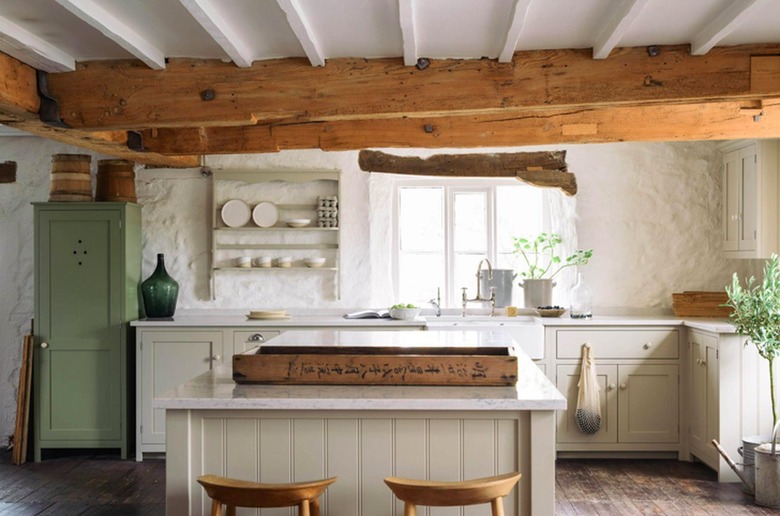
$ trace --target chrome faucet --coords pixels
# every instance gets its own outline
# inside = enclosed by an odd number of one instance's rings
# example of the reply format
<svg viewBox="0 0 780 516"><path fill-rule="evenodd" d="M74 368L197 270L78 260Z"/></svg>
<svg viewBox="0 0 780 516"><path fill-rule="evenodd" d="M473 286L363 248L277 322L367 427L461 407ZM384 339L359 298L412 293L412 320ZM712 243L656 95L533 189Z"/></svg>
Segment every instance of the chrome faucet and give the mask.
<svg viewBox="0 0 780 516"><path fill-rule="evenodd" d="M441 314L441 307L440 292L440 288L437 288L437 294L436 298L433 298L428 302L433 305L435 312L435 316L440 318Z"/></svg>
<svg viewBox="0 0 780 516"><path fill-rule="evenodd" d="M476 297L472 299L468 299L467 291L467 287L462 287L462 316L465 317L466 313L467 303L472 302L491 302L491 311L490 315L494 317L495 309L495 287L490 287L490 297L483 297L480 285L480 273L482 270L483 263L486 263L488 268L488 280L492 281L492 266L490 262L486 257L479 262L476 274L477 282Z"/></svg>

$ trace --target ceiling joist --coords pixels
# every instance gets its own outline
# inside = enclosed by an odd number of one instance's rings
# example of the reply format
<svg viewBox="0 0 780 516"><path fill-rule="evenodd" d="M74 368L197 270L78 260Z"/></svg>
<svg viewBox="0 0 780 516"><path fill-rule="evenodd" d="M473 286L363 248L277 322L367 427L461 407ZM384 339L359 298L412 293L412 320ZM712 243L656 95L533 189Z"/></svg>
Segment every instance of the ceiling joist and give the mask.
<svg viewBox="0 0 780 516"><path fill-rule="evenodd" d="M252 63L251 53L246 44L222 15L217 7L209 0L179 0L196 20L225 52L236 65L242 67L249 67Z"/></svg>
<svg viewBox="0 0 780 516"><path fill-rule="evenodd" d="M510 18L510 22L502 49L499 54L498 62L511 62L525 22L531 0L515 0L512 9L512 13Z"/></svg>
<svg viewBox="0 0 780 516"><path fill-rule="evenodd" d="M304 18L302 10L298 4L297 0L276 0L281 9L285 12L288 22L294 33L301 44L312 66L319 67L324 66L325 62L325 57L307 20Z"/></svg>
<svg viewBox="0 0 780 516"><path fill-rule="evenodd" d="M104 36L113 41L151 68L157 70L165 69L165 58L162 52L122 21L92 0L55 0L62 6L83 21L100 31Z"/></svg>
<svg viewBox="0 0 780 516"><path fill-rule="evenodd" d="M417 49L416 32L414 14L413 0L399 0L398 4L399 10L399 21L402 35L404 63L407 66L413 66L417 63L418 57Z"/></svg>
<svg viewBox="0 0 780 516"><path fill-rule="evenodd" d="M4 17L0 16L0 51L20 61L28 63L35 68L49 72L61 72L75 70L75 59L70 55L47 42Z"/></svg>
<svg viewBox="0 0 780 516"><path fill-rule="evenodd" d="M703 55L707 53L721 41L730 34L738 27L745 22L747 18L769 1L767 0L742 0L738 2L732 2L698 34L691 40L691 54L696 55Z"/></svg>
<svg viewBox="0 0 780 516"><path fill-rule="evenodd" d="M624 0L609 19L600 32L598 37L593 47L593 59L606 59L622 38L626 34L633 23L638 17L644 7L648 4L649 0ZM613 8L612 3L608 7Z"/></svg>
<svg viewBox="0 0 780 516"><path fill-rule="evenodd" d="M63 121L74 129L99 130L250 125L265 122L375 120L404 117L420 118L460 115L503 115L538 110L661 104L666 105L735 100L753 100L780 97L780 62L769 63L779 73L769 74L761 92L751 88L751 57L778 54L780 46L717 47L704 58L691 56L687 45L659 48L659 55L651 58L644 48L621 48L608 59L593 61L586 49L517 52L511 65L488 60L433 60L425 70L402 66L399 59L332 59L326 67L312 68L300 59L266 61L246 69L217 61L170 60L166 71L154 71L132 62L84 63L74 72L50 75L48 92L58 100Z"/></svg>

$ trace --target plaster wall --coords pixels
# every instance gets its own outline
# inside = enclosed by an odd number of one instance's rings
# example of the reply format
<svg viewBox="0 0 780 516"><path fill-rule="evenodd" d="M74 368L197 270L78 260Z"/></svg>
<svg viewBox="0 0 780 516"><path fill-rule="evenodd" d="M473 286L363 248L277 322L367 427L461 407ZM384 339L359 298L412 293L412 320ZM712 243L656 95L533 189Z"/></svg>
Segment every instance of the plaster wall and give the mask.
<svg viewBox="0 0 780 516"><path fill-rule="evenodd" d="M600 145L537 147L533 149L567 149L569 169L577 175L580 190L575 200L564 204L567 210L575 209L579 248L594 248L594 258L582 271L593 292L595 308L670 309L672 292L687 290L720 290L736 270L741 276L760 273L761 261L725 260L720 253L720 199L719 156L713 143L625 143ZM341 237L340 299L335 298L334 272L315 271L225 272L218 279L215 301L209 295L211 204L211 180L196 170L137 169L136 188L139 202L143 207L143 278L153 271L156 253L165 253L168 272L180 282L179 309L271 307L300 308L350 308L385 305L395 302L389 278L390 191L393 178L359 171L356 152L325 152L313 150L260 155L209 157L208 165L215 168L341 169L342 175L340 215ZM79 149L32 137L0 137L0 159L18 162L17 183L0 185L0 338L0 440L13 433L21 342L33 313L33 213L30 202L47 200L51 153L84 153ZM437 153L474 151L393 149L394 154L426 156ZM496 153L532 149L495 149Z"/></svg>

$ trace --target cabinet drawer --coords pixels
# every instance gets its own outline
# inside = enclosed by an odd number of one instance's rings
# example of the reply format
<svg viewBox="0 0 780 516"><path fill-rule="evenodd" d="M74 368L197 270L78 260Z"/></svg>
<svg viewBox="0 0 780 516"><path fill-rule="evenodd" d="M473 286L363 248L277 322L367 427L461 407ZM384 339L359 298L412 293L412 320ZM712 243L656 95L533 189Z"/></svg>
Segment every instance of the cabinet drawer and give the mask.
<svg viewBox="0 0 780 516"><path fill-rule="evenodd" d="M234 353L238 354L260 345L272 338L279 335L282 331L274 330L269 330L258 329L254 330L247 330L235 331L233 335Z"/></svg>
<svg viewBox="0 0 780 516"><path fill-rule="evenodd" d="M677 330L557 330L556 335L556 348L557 358L564 359L575 359L580 358L582 345L588 343L592 347L595 360L603 358L624 359L677 359L679 355L679 339Z"/></svg>

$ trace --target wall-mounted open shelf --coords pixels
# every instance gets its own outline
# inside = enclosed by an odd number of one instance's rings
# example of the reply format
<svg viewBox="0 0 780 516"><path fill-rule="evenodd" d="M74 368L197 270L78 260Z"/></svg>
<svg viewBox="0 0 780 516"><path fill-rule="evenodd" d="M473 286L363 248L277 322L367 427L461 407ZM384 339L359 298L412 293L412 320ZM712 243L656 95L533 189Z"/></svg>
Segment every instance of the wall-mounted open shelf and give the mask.
<svg viewBox="0 0 780 516"><path fill-rule="evenodd" d="M320 196L331 196L341 201L340 172L336 170L215 170L212 174L212 230L210 280L211 298L216 299L216 278L218 272L267 272L303 274L312 272L334 274L334 298L340 298L340 227L318 227L318 213L323 209L318 202ZM251 220L243 227L229 227L222 222L221 213L223 204L232 198L239 198L252 207L261 202L274 202L280 213L279 221L271 227L259 227ZM229 181L252 185L277 181L288 183L311 183L317 181L335 181L335 187L323 187L311 203L286 202L282 200L268 197L264 189L258 193L259 189L240 186L227 193L223 187ZM287 251L294 255L292 267L259 267L239 267L235 261L241 256L248 256L254 259L259 258L259 251L270 251L262 255L277 258L274 252ZM285 214L294 214L294 218L308 218L312 221L311 225L302 227L291 227L285 224ZM310 256L325 257L325 266L317 267L308 267L303 264L303 259ZM300 187L310 198L319 187Z"/></svg>

